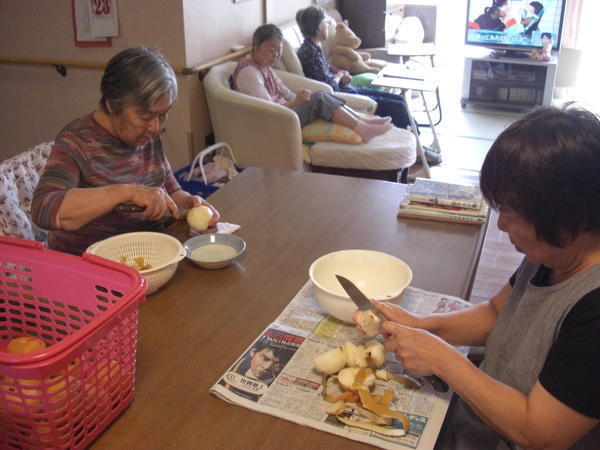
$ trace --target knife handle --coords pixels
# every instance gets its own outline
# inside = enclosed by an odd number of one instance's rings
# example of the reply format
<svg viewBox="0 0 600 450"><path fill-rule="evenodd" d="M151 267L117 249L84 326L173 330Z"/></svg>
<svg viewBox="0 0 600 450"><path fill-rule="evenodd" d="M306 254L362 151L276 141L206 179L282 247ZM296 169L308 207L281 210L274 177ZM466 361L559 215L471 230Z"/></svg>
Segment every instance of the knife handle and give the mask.
<svg viewBox="0 0 600 450"><path fill-rule="evenodd" d="M435 391L442 392L447 392L449 388L448 384L436 375L429 375L431 376L426 376L424 377L428 383L432 386Z"/></svg>

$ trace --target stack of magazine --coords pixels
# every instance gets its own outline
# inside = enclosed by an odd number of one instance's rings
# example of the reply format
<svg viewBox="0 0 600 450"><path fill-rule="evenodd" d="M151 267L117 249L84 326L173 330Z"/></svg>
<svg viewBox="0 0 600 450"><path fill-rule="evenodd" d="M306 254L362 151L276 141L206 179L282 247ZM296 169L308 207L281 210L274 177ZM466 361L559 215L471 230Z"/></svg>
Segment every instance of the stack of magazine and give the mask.
<svg viewBox="0 0 600 450"><path fill-rule="evenodd" d="M424 219L472 224L486 224L488 213L488 207L483 198L478 186L444 182L425 178L418 178L409 188L409 197L401 202L398 214L399 217Z"/></svg>

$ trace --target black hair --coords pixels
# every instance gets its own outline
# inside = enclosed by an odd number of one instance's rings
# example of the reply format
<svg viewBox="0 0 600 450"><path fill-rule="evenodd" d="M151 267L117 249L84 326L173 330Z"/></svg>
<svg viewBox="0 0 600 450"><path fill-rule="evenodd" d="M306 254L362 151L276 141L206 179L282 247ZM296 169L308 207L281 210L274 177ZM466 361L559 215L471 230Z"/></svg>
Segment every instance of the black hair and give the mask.
<svg viewBox="0 0 600 450"><path fill-rule="evenodd" d="M542 4L543 3L541 3L537 1L533 1L528 4L534 8L534 11L537 16L544 8Z"/></svg>
<svg viewBox="0 0 600 450"><path fill-rule="evenodd" d="M289 350L271 342L261 339L255 343L251 348L258 353L266 349L271 350L274 356L280 359L284 359L288 354Z"/></svg>
<svg viewBox="0 0 600 450"><path fill-rule="evenodd" d="M499 9L495 6L489 6L491 7L487 7L484 9L484 13L485 15L489 15L493 12L499 12Z"/></svg>
<svg viewBox="0 0 600 450"><path fill-rule="evenodd" d="M304 38L309 39L315 37L318 33L319 26L325 18L325 14L322 8L315 6L309 6L309 7L299 10L296 15L296 21Z"/></svg>
<svg viewBox="0 0 600 450"><path fill-rule="evenodd" d="M258 46L271 39L276 38L283 40L283 35L281 31L278 27L273 24L265 24L258 27L253 34L252 43L253 49Z"/></svg>
<svg viewBox="0 0 600 450"><path fill-rule="evenodd" d="M541 32L541 38L547 37L548 39L552 39L552 33L547 32L543 32L542 34Z"/></svg>
<svg viewBox="0 0 600 450"><path fill-rule="evenodd" d="M480 176L480 187L485 198L492 207L497 210L504 206L510 207L534 225L538 238L560 248L583 232L600 234L600 121L596 115L584 109L567 104L561 109L550 107L539 107L526 114L506 128L493 143L484 161Z"/></svg>

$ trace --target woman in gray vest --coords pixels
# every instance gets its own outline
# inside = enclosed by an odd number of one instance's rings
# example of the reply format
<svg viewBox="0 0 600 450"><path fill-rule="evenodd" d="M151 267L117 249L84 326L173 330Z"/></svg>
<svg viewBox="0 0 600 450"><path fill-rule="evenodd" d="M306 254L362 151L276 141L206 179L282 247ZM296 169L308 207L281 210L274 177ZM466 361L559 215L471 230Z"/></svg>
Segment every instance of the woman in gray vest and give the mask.
<svg viewBox="0 0 600 450"><path fill-rule="evenodd" d="M493 208L499 211L498 226L525 258L505 286L489 300L464 311L420 317L409 313L397 306L382 304L378 308L389 320L382 325L382 333L390 338L386 346L409 371L423 375L435 374L445 380L459 397L450 409L436 448L492 450L505 443L514 448L600 448L600 120L591 112L567 106L564 110L543 107L526 114L501 133L486 156L481 172L480 184L484 197ZM454 345L486 345L485 359L479 369L455 349Z"/></svg>

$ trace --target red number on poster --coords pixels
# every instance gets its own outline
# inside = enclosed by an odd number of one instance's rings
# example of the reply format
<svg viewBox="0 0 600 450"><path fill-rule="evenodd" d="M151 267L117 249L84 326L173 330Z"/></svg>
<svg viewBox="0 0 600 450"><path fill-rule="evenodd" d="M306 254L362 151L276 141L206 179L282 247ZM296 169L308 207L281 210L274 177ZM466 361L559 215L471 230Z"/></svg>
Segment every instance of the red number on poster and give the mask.
<svg viewBox="0 0 600 450"><path fill-rule="evenodd" d="M92 0L92 8L96 16L106 15L110 14L111 4L110 6L111 0Z"/></svg>

